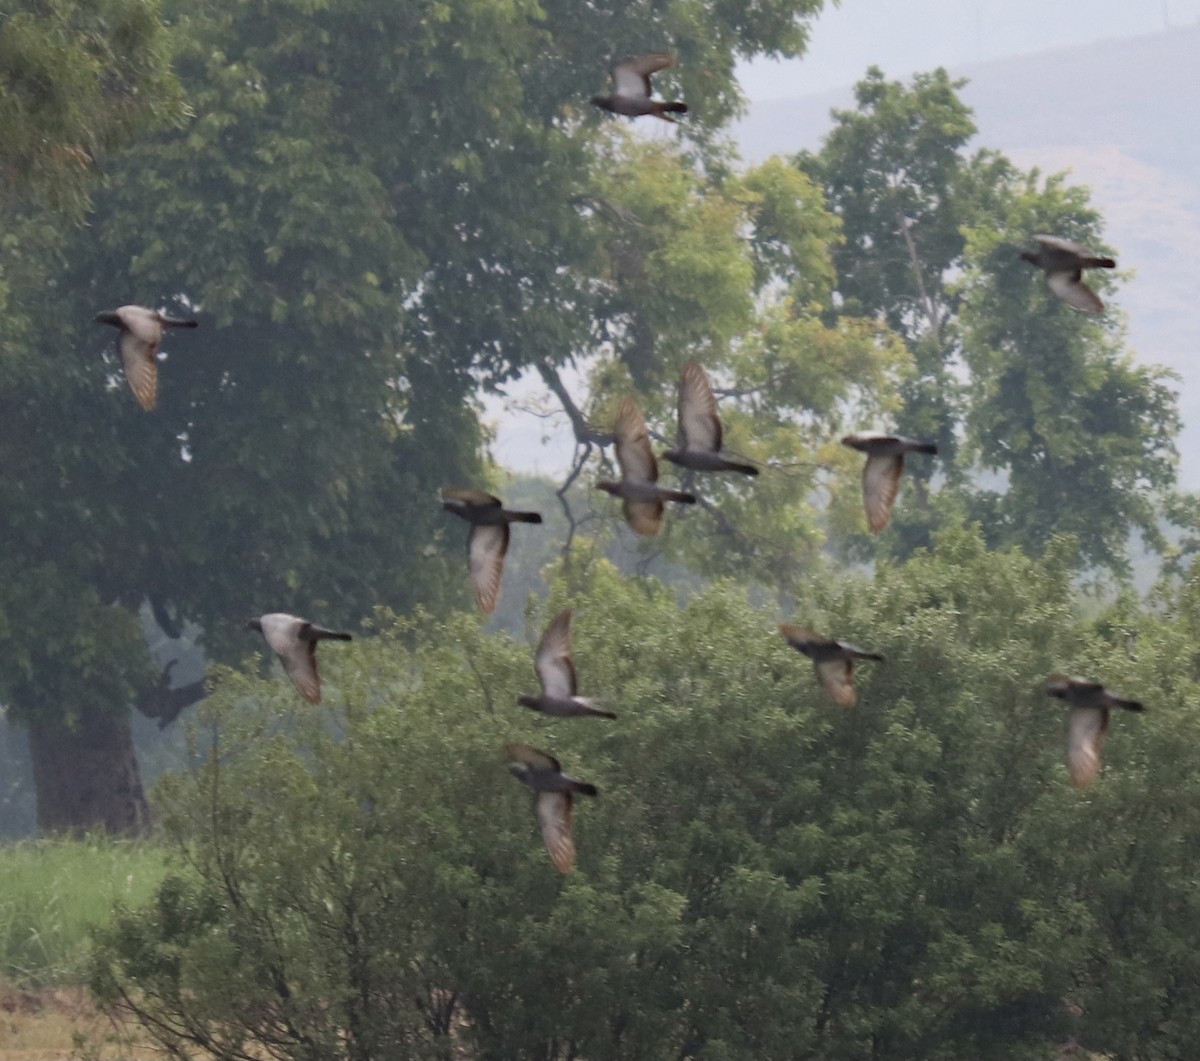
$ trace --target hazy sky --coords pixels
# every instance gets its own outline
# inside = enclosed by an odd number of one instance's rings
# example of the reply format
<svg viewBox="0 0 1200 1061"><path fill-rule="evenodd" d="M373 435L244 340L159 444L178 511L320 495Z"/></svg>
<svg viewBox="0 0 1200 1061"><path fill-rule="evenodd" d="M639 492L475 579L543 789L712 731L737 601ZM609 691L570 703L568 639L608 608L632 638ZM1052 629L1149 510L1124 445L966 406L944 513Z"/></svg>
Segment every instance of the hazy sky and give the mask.
<svg viewBox="0 0 1200 1061"><path fill-rule="evenodd" d="M809 95L855 83L872 63L881 66L890 77L902 79L914 72L1114 38L1159 32L1167 25L1178 26L1200 23L1200 0L844 0L839 8L829 4L814 26L807 53L802 59L781 63L764 60L743 66L739 77L748 96L754 100Z"/></svg>

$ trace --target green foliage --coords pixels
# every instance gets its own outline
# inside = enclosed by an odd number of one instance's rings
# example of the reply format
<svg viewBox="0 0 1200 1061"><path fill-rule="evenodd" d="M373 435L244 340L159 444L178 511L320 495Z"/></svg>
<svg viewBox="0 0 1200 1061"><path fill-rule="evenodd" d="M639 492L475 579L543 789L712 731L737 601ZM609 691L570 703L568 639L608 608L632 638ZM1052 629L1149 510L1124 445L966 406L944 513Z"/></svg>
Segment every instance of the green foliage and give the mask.
<svg viewBox="0 0 1200 1061"><path fill-rule="evenodd" d="M85 971L91 929L110 920L114 904L139 905L148 900L162 879L165 869L162 853L147 845L91 838L84 841L47 841L0 845L0 977L30 987L77 981Z"/></svg>
<svg viewBox="0 0 1200 1061"><path fill-rule="evenodd" d="M902 387L896 425L901 433L933 439L940 448L937 462L911 462L906 471L921 505L901 508L884 548L901 557L927 542L933 529L966 518L980 521L991 543L1041 554L1055 535L1074 536L1079 550L1070 561L1076 570L1129 576L1128 543L1134 529L1160 554L1166 546L1158 526L1175 479L1173 446L1179 419L1168 371L1132 366L1112 314L1092 321L1049 296L1043 277L1016 258L1035 233L1053 233L1099 247L1099 217L1087 202L1087 189L1067 187L1061 174L1042 183L1036 171L1025 174L997 152L964 150L976 129L954 83L943 70L916 75L910 85L889 81L874 67L856 88L857 110L835 112L837 124L818 153L801 155L796 163L821 183L846 237L835 253L841 313L880 316L906 341L916 369ZM875 552L852 540L850 552L862 560ZM928 500L935 478L944 479L940 497Z"/></svg>
<svg viewBox="0 0 1200 1061"><path fill-rule="evenodd" d="M1070 1033L1098 1052L1145 1059L1186 1054L1194 1008L1188 1000L1200 832L1195 782L1197 684L1165 663L1187 636L1164 625L1141 625L1136 658L1072 614L1067 541L1052 542L1045 563L987 550L977 531L955 530L905 566L811 588L795 617L883 652L888 661L860 668L860 706L843 712L826 701L809 666L733 588L718 586L679 606L657 583L621 580L605 562L578 556L545 608L576 605L575 655L583 688L620 713L614 725L534 718L513 703L534 681L528 646L481 634L476 620L380 619L380 633L327 660L328 707L318 712L300 704L284 680L225 675L197 733L195 770L163 787L177 863L152 902L122 915L104 940L95 980L103 993L139 1012L165 1044L232 1058L269 1041L280 1057L589 1058L639 1057L884 1059L1040 1058ZM1114 719L1104 775L1084 794L1070 789L1062 763L1064 716L1038 685L1052 668L1089 673L1148 702L1146 715ZM576 806L577 873L560 878L541 847L526 791L505 773L501 745L514 738L545 748L602 793Z"/></svg>
<svg viewBox="0 0 1200 1061"><path fill-rule="evenodd" d="M79 220L85 211L96 158L153 128L181 120L183 111L178 84L170 70L167 33L159 15L158 0L4 0L0 5L0 141L5 145L0 160L0 210L28 196L45 202Z"/></svg>
<svg viewBox="0 0 1200 1061"><path fill-rule="evenodd" d="M1121 346L1121 328L1109 318L1095 321L1066 307L1049 293L1043 275L1016 258L1015 249L1033 232L1056 232L1085 245L1100 246L1097 213L1087 205L1086 190L1066 186L1062 175L1041 182L1037 171L1027 175L1012 171L991 189L999 202L991 220L970 227L967 251L969 267L963 282L966 299L962 316L965 359L971 371L972 400L966 422L970 453L982 467L1005 472L1008 488L1001 493L982 491L973 506L992 540L1039 553L1054 533L1071 533L1080 549L1072 564L1127 574L1129 530L1138 529L1150 546L1161 550L1164 544L1159 526L1161 500L1174 486L1177 455L1174 444L1180 425L1172 374L1163 368L1135 366ZM1091 271L1087 282L1103 289L1104 280Z"/></svg>

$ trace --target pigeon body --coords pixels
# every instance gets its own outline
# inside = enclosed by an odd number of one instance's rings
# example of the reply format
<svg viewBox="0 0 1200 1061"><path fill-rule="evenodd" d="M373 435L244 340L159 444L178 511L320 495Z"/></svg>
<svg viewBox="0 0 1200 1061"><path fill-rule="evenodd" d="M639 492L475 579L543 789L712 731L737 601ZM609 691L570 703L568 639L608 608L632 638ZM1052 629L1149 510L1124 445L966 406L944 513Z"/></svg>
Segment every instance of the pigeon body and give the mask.
<svg viewBox="0 0 1200 1061"><path fill-rule="evenodd" d="M905 453L914 452L936 455L938 451L935 443L872 432L863 432L845 436L841 441L845 445L868 454L863 474L863 495L868 524L873 532L878 533L885 529L890 522L893 505L898 492L900 478L903 472Z"/></svg>
<svg viewBox="0 0 1200 1061"><path fill-rule="evenodd" d="M596 786L576 779L562 772L560 761L544 752L521 743L510 743L505 746L511 762L509 768L511 773L534 791L534 807L546 848L553 863L560 872L567 873L574 869L575 849L572 836L573 796L577 793L594 797L599 794Z"/></svg>
<svg viewBox="0 0 1200 1061"><path fill-rule="evenodd" d="M595 708L593 699L577 696L577 678L571 652L570 627L572 612L569 608L558 613L545 630L535 653L535 667L541 687L541 693L535 697L524 695L518 697L519 704L546 715L560 717L597 717L612 719L617 717L614 713Z"/></svg>
<svg viewBox="0 0 1200 1061"><path fill-rule="evenodd" d="M1062 238L1042 234L1033 236L1040 248L1036 251L1020 251L1020 258L1043 270L1052 293L1072 307L1084 312L1096 314L1103 312L1104 304L1091 288L1082 282L1082 270L1086 268L1116 268L1116 262L1112 258L1095 255L1084 247Z"/></svg>
<svg viewBox="0 0 1200 1061"><path fill-rule="evenodd" d="M1069 705L1068 732L1066 761L1073 785L1077 788L1087 787L1099 773L1102 763L1102 753L1108 730L1110 709L1119 708L1135 712L1144 711L1140 702L1119 697L1111 693L1100 683L1053 673L1047 680L1045 690L1048 695L1064 700Z"/></svg>
<svg viewBox="0 0 1200 1061"><path fill-rule="evenodd" d="M668 53L647 53L622 59L611 68L612 92L607 96L593 96L590 101L596 106L615 114L631 117L650 115L672 123L671 113L687 113L687 105L678 101L657 101L652 99L651 75L675 65L675 57Z"/></svg>
<svg viewBox="0 0 1200 1061"><path fill-rule="evenodd" d="M656 535L661 530L665 501L688 504L697 503L694 494L657 486L658 470L644 419L635 401L627 396L621 401L615 433L615 450L622 477L618 482L603 480L596 483L596 487L622 499L625 518L638 535Z"/></svg>
<svg viewBox="0 0 1200 1061"><path fill-rule="evenodd" d="M860 648L852 644L827 638L808 629L790 624L781 624L779 629L788 644L813 660L814 668L817 677L832 700L841 707L852 707L856 704L857 698L854 676L854 661L860 659L883 661L884 656Z"/></svg>
<svg viewBox="0 0 1200 1061"><path fill-rule="evenodd" d="M126 305L114 310L97 314L93 321L118 327L118 349L127 381L138 403L147 411L155 408L157 396L157 353L166 328L196 328L198 321L170 318L159 311L136 305Z"/></svg>
<svg viewBox="0 0 1200 1061"><path fill-rule="evenodd" d="M733 471L752 476L758 475L760 470L752 465L727 459L720 454L723 432L715 398L706 373L698 362L690 361L684 365L680 378L678 404L679 436L679 448L664 452L662 456L673 463L692 470L711 472Z"/></svg>
<svg viewBox="0 0 1200 1061"><path fill-rule="evenodd" d="M513 522L542 523L540 513L505 510L500 499L483 491L445 486L441 491L444 509L468 521L472 525L468 540L468 552L471 582L478 605L485 614L493 613L499 599L504 563L509 543L509 524Z"/></svg>
<svg viewBox="0 0 1200 1061"><path fill-rule="evenodd" d="M304 619L285 613L269 613L247 622L247 628L260 632L272 650L276 653L292 683L305 699L314 704L321 703L321 686L316 657L317 642L321 640L351 641L353 635L319 627Z"/></svg>

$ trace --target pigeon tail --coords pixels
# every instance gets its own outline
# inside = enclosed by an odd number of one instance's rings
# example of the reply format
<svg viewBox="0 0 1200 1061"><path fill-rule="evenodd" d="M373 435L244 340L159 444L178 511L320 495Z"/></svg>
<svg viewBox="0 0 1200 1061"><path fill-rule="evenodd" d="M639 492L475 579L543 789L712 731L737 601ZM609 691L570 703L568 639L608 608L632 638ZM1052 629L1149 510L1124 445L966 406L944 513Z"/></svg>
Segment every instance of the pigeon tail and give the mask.
<svg viewBox="0 0 1200 1061"><path fill-rule="evenodd" d="M921 442L913 447L913 451L915 452L933 455L937 455L938 448L936 443L928 442Z"/></svg>
<svg viewBox="0 0 1200 1061"><path fill-rule="evenodd" d="M353 637L350 633L334 631L309 624L308 628L300 633L300 637L304 640L309 640L313 641L324 640L352 641Z"/></svg>
<svg viewBox="0 0 1200 1061"><path fill-rule="evenodd" d="M193 319L178 319L161 316L160 319L163 326L186 328L198 328L199 322Z"/></svg>
<svg viewBox="0 0 1200 1061"><path fill-rule="evenodd" d="M737 472L751 476L756 476L761 472L758 468L752 465L734 462L730 462L727 467L727 470Z"/></svg>
<svg viewBox="0 0 1200 1061"><path fill-rule="evenodd" d="M505 516L511 522L521 522L526 523L539 524L543 522L542 516L536 512L524 512L506 511Z"/></svg>
<svg viewBox="0 0 1200 1061"><path fill-rule="evenodd" d="M1111 269L1116 267L1116 263L1114 259L1107 257L1087 257L1080 260L1080 266L1084 268L1102 268Z"/></svg>
<svg viewBox="0 0 1200 1061"><path fill-rule="evenodd" d="M574 781L572 778L572 791L583 795L594 796L598 796L598 789L594 784L586 782Z"/></svg>
<svg viewBox="0 0 1200 1061"><path fill-rule="evenodd" d="M1127 710L1134 712L1142 712L1144 709L1142 702L1116 697L1112 697L1113 704Z"/></svg>
<svg viewBox="0 0 1200 1061"><path fill-rule="evenodd" d="M686 504L693 504L697 503L697 499L695 495L687 492L661 488L661 495L663 500Z"/></svg>
<svg viewBox="0 0 1200 1061"><path fill-rule="evenodd" d="M668 101L661 104L661 109L666 112L684 114L688 113L688 106L683 101Z"/></svg>

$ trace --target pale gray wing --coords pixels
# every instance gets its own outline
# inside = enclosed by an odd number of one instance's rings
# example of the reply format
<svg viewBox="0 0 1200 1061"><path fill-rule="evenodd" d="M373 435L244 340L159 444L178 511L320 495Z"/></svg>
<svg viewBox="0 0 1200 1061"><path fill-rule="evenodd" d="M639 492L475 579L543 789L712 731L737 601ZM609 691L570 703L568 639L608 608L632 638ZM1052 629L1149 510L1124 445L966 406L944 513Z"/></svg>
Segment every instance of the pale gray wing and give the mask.
<svg viewBox="0 0 1200 1061"><path fill-rule="evenodd" d="M509 542L509 528L506 523L491 525L472 525L468 543L469 565L471 582L478 605L485 614L491 614L496 607L500 593L504 562Z"/></svg>
<svg viewBox="0 0 1200 1061"><path fill-rule="evenodd" d="M156 404L158 368L156 358L158 343L146 341L129 330L123 329L118 334L118 347L127 381L139 405L146 410L152 410Z"/></svg>
<svg viewBox="0 0 1200 1061"><path fill-rule="evenodd" d="M814 668L819 679L828 694L835 703L842 707L852 707L856 704L857 696L854 677L853 661L849 659L839 659L814 663Z"/></svg>
<svg viewBox="0 0 1200 1061"><path fill-rule="evenodd" d="M869 454L863 472L863 490L864 504L870 529L877 534L889 525L893 505L897 495L904 464L903 454L898 453L893 455Z"/></svg>
<svg viewBox="0 0 1200 1061"><path fill-rule="evenodd" d="M1063 238L1045 234L1035 234L1033 239L1040 244L1043 249L1050 251L1077 255L1083 257L1088 257L1092 256L1090 251L1074 242Z"/></svg>
<svg viewBox="0 0 1200 1061"><path fill-rule="evenodd" d="M1096 314L1104 312L1104 303L1082 280L1080 270L1074 271L1054 271L1047 273L1047 282L1052 293L1069 305L1083 312Z"/></svg>
<svg viewBox="0 0 1200 1061"><path fill-rule="evenodd" d="M505 745L506 754L514 761L521 763L536 771L544 772L561 773L561 766L558 760L549 754L525 744L517 742L510 742Z"/></svg>
<svg viewBox="0 0 1200 1061"><path fill-rule="evenodd" d="M652 93L651 75L676 64L674 57L668 53L649 53L640 55L627 57L613 66L612 71L614 94L619 96L649 98Z"/></svg>
<svg viewBox="0 0 1200 1061"><path fill-rule="evenodd" d="M544 694L549 697L565 699L575 696L577 691L577 678L571 653L570 627L572 610L568 608L558 613L546 628L538 645L535 656L535 666Z"/></svg>
<svg viewBox="0 0 1200 1061"><path fill-rule="evenodd" d="M295 687L306 700L314 704L321 703L321 686L316 659L316 641L302 642L298 640L279 655L285 671Z"/></svg>
<svg viewBox="0 0 1200 1061"><path fill-rule="evenodd" d="M682 448L719 453L722 443L722 427L715 398L705 371L698 362L690 361L683 368L680 380L678 405L679 427Z"/></svg>
<svg viewBox="0 0 1200 1061"><path fill-rule="evenodd" d="M574 869L575 849L572 837L572 793L541 791L535 795L535 808L545 846L555 867L562 873L569 873Z"/></svg>
<svg viewBox="0 0 1200 1061"><path fill-rule="evenodd" d="M657 463L651 447L648 431L642 414L633 398L626 396L619 407L615 436L615 450L623 479L633 482L654 483L658 477Z"/></svg>
<svg viewBox="0 0 1200 1061"><path fill-rule="evenodd" d="M664 514L664 505L662 501L637 501L623 500L623 510L625 518L635 532L645 536L656 536L660 531Z"/></svg>
<svg viewBox="0 0 1200 1061"><path fill-rule="evenodd" d="M486 507L491 506L498 507L502 505L501 499L482 491L467 488L453 487L442 487L441 496L444 501L460 501L473 506Z"/></svg>
<svg viewBox="0 0 1200 1061"><path fill-rule="evenodd" d="M1108 712L1105 708L1082 707L1071 707L1068 719L1067 763L1073 786L1079 788L1084 788L1092 782L1100 771L1102 753L1108 726Z"/></svg>

